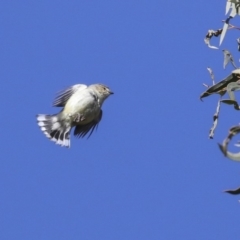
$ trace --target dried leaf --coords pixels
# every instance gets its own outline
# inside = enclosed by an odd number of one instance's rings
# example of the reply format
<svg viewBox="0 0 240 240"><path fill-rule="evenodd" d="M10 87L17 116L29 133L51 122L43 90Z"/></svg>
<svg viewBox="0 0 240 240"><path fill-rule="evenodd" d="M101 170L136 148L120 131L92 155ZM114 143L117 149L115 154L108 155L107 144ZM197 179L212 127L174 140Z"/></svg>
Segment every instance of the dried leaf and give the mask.
<svg viewBox="0 0 240 240"><path fill-rule="evenodd" d="M227 14L229 11L231 7L232 3L229 1L227 1L225 14Z"/></svg>
<svg viewBox="0 0 240 240"><path fill-rule="evenodd" d="M210 128L209 138L213 139L214 133L215 130L217 126L218 120L220 110L220 106L221 102L219 99L217 107L216 112L213 117L213 125L211 129Z"/></svg>
<svg viewBox="0 0 240 240"><path fill-rule="evenodd" d="M211 78L213 82L213 85L215 85L214 75L212 69L208 67L207 69L209 72Z"/></svg>
<svg viewBox="0 0 240 240"><path fill-rule="evenodd" d="M226 34L226 32L229 26L229 23L232 18L230 15L225 21L222 31L222 33L220 37L220 44L218 45L221 45Z"/></svg>
<svg viewBox="0 0 240 240"><path fill-rule="evenodd" d="M209 48L216 49L217 49L219 48L211 45L210 46L210 41L213 36L217 37L221 34L222 30L223 29L219 29L215 31L213 30L208 30L207 36L206 34L204 41L206 45L207 44Z"/></svg>
<svg viewBox="0 0 240 240"><path fill-rule="evenodd" d="M240 51L240 38L237 39L238 47L238 51Z"/></svg>
<svg viewBox="0 0 240 240"><path fill-rule="evenodd" d="M232 55L228 50L222 50L224 55L224 61L223 66L224 70L226 66L230 61L236 70L236 68L237 68Z"/></svg>
<svg viewBox="0 0 240 240"><path fill-rule="evenodd" d="M220 144L218 144L220 149L224 155L225 156L230 159L236 161L240 161L240 152L236 153L229 152L227 149L228 147L229 142L231 141L232 137L239 133L240 133L240 125L236 126L235 126L231 128L230 127L229 133L225 140L223 141L222 145Z"/></svg>
<svg viewBox="0 0 240 240"><path fill-rule="evenodd" d="M235 96L234 91L239 91L240 89L240 85L239 81L237 82L233 82L228 84L227 89L228 94L230 98L231 99L222 100L221 102L231 105L234 105L234 107L236 110L240 110L238 102L235 100Z"/></svg>
<svg viewBox="0 0 240 240"><path fill-rule="evenodd" d="M206 90L206 91L201 94L200 99L204 98L205 97L209 96L213 94L220 94L222 96L226 93L228 84L232 82L237 82L240 78L240 69L235 69L237 70L233 70L231 74L227 77L214 85Z"/></svg>

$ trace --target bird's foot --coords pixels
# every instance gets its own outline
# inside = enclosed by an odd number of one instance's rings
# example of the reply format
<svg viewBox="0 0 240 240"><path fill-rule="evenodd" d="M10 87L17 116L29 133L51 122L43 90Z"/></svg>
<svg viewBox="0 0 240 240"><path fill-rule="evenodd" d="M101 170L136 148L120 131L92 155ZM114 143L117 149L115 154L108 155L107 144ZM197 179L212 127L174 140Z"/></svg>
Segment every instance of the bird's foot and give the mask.
<svg viewBox="0 0 240 240"><path fill-rule="evenodd" d="M85 119L85 117L79 113L78 113L74 116L73 121L78 123L84 121Z"/></svg>

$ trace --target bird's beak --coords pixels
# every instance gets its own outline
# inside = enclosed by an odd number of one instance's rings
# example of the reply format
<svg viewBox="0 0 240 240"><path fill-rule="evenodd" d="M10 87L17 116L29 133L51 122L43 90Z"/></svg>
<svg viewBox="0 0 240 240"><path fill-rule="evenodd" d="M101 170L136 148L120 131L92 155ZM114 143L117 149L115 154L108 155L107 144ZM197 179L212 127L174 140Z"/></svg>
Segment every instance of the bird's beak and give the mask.
<svg viewBox="0 0 240 240"><path fill-rule="evenodd" d="M110 91L109 92L110 94L114 94L114 92Z"/></svg>

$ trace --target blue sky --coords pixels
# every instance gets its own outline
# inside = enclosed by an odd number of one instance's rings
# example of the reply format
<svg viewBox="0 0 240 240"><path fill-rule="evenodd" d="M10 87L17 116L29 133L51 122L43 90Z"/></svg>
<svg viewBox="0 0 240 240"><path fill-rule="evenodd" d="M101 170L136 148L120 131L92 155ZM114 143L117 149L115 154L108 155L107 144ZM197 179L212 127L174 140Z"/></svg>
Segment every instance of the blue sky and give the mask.
<svg viewBox="0 0 240 240"><path fill-rule="evenodd" d="M204 90L202 83L212 83L206 68L212 67L217 81L227 76L232 70L231 64L223 70L223 52L207 48L203 41L208 29L222 28L221 20L225 19L225 1L210 1L206 4L200 1L159 1L155 0L131 1L83 0L53 1L12 1L0 2L0 14L1 112L0 209L0 238L4 240L21 239L59 239L119 240L200 239L238 239L240 210L239 197L222 193L225 189L238 187L240 183L240 165L223 157L216 144L224 139L230 127L239 123L239 112L226 105L221 108L219 123L213 140L208 140L208 132L212 124L212 116L216 108L218 96L212 96L201 102L198 97ZM101 82L107 85L116 93L104 103L102 120L97 131L88 139L77 139L72 136L70 149L62 148L49 141L39 130L35 116L40 113L55 114L59 109L51 106L56 93L68 86L79 83L89 84ZM233 30L228 32L220 49L229 49L239 66L236 40L240 32ZM232 22L240 27L240 18L236 17ZM211 43L216 46L220 39L213 39Z"/></svg>

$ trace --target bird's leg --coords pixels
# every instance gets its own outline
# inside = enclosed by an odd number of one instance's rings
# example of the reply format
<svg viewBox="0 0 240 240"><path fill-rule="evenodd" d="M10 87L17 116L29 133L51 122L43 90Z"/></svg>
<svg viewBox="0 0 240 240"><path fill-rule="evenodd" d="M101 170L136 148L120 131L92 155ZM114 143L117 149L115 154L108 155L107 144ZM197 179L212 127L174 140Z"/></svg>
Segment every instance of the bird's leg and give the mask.
<svg viewBox="0 0 240 240"><path fill-rule="evenodd" d="M72 119L72 121L77 123L81 122L85 120L85 117L79 113L75 113L77 114L68 114L68 117Z"/></svg>

